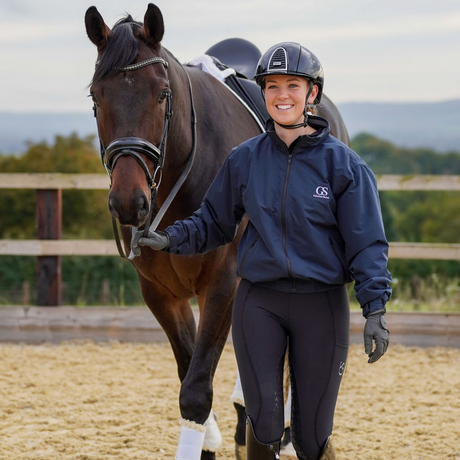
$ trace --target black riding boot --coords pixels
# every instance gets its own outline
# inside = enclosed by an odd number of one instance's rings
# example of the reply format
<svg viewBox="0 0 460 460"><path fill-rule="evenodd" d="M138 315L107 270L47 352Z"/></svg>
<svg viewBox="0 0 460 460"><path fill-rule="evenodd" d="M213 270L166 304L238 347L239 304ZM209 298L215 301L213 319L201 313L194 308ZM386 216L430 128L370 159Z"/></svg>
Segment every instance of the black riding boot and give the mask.
<svg viewBox="0 0 460 460"><path fill-rule="evenodd" d="M273 443L267 444L260 443L255 437L251 421L248 416L247 420L246 431L246 460L280 460L280 442Z"/></svg>
<svg viewBox="0 0 460 460"><path fill-rule="evenodd" d="M320 460L336 460L336 455L335 450L329 437L323 449L323 451L321 455Z"/></svg>

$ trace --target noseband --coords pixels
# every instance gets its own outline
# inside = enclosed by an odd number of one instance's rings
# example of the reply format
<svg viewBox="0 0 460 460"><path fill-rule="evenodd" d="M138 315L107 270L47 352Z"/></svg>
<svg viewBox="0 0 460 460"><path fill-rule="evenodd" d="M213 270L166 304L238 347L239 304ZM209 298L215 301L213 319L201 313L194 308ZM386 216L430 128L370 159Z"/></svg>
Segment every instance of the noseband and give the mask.
<svg viewBox="0 0 460 460"><path fill-rule="evenodd" d="M162 92L166 98L165 118L163 131L160 143L158 147L144 139L136 137L125 137L115 139L105 148L100 140L101 159L110 179L110 188L112 184L112 174L118 160L123 156L131 156L138 162L145 174L151 192L151 196L148 217L143 232L137 232L131 243L131 255L126 256L121 246L116 220L112 215L112 221L117 247L121 257L130 261L141 253L138 245L133 246L133 241L138 241L140 236L147 237L149 232L155 230L181 186L185 181L192 167L196 150L196 117L193 100L192 88L190 78L184 67L176 60L185 72L188 80L192 112L192 149L185 169L171 191L149 227L152 216L153 209L162 176L162 172L165 160L166 146L170 120L172 116L172 93L168 88ZM154 57L122 68L116 68L120 71L134 71L149 65L159 63L167 70L169 63L160 57ZM141 154L152 160L154 165L153 175L150 171ZM95 103L93 110L97 120L97 108Z"/></svg>

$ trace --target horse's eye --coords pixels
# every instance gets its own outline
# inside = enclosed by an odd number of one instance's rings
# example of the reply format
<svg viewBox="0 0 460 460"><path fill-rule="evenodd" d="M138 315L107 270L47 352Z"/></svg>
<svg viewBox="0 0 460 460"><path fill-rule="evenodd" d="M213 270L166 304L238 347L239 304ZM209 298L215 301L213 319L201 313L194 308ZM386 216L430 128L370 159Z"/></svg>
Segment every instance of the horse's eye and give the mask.
<svg viewBox="0 0 460 460"><path fill-rule="evenodd" d="M163 103L165 100L170 91L169 89L164 89L160 94L159 99L159 103Z"/></svg>
<svg viewBox="0 0 460 460"><path fill-rule="evenodd" d="M91 97L93 102L95 105L99 105L96 97L95 93L91 92L88 96L89 97Z"/></svg>

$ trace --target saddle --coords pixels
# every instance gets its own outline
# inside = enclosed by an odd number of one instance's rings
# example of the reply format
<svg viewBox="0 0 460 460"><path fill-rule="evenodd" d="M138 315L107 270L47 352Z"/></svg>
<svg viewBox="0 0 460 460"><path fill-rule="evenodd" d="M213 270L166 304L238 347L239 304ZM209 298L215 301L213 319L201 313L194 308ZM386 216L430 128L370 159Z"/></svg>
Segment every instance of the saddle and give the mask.
<svg viewBox="0 0 460 460"><path fill-rule="evenodd" d="M249 41L239 38L231 38L219 42L207 50L205 54L211 57L219 70L224 70L230 68L236 70L236 75L231 75L225 78L225 82L248 106L252 110L264 127L269 118L260 87L252 79L256 71L257 64L262 54L258 48Z"/></svg>

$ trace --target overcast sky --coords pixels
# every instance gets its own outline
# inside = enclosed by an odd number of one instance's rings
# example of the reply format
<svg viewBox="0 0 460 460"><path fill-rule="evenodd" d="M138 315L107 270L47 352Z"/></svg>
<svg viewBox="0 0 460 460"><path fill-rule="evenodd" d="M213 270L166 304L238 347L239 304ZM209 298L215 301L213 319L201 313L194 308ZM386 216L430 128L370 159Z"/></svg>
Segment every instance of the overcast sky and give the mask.
<svg viewBox="0 0 460 460"><path fill-rule="evenodd" d="M262 52L272 45L282 41L297 41L313 51L322 62L325 72L325 93L336 103L357 101L396 102L460 99L460 0L294 0L263 1L255 0L157 0L165 21L164 46L183 62L187 62L221 40L232 37L239 37L252 41ZM96 49L86 36L84 17L86 9L94 3L110 27L127 13L142 22L148 2L136 0L0 0L0 78L1 86L0 111L31 112L81 112L91 108L86 87L93 74Z"/></svg>

